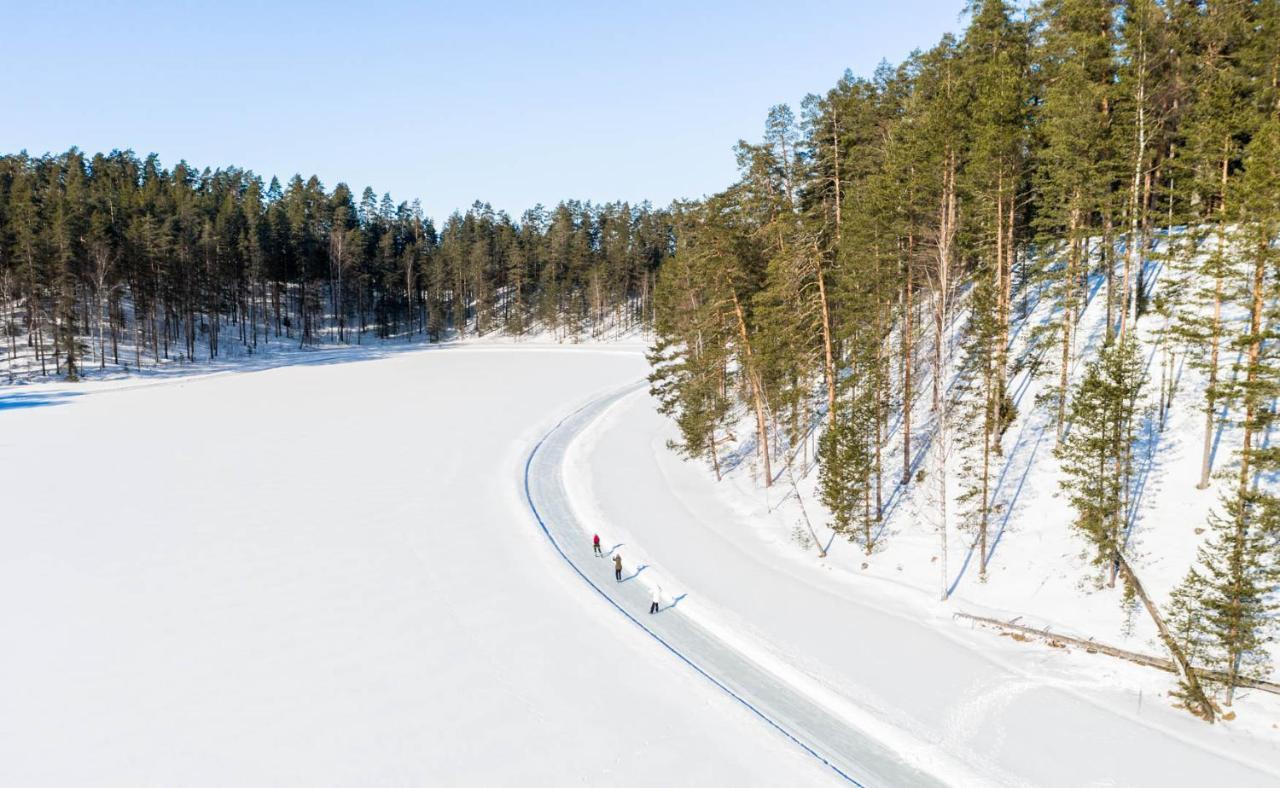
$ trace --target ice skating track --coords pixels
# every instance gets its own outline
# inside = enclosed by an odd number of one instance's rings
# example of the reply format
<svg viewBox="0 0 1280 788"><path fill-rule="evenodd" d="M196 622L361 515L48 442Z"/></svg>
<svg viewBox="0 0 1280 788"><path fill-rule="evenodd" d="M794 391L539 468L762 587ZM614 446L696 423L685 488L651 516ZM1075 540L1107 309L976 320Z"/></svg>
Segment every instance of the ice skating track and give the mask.
<svg viewBox="0 0 1280 788"><path fill-rule="evenodd" d="M646 384L639 382L592 400L564 418L531 448L523 466L523 493L534 518L556 553L595 593L682 663L721 690L848 783L861 786L898 785L935 785L940 783L774 675L688 617L681 615L678 603L666 602L658 615L648 615L649 591L635 579L639 568L627 564L624 583L614 580L612 559L593 556L586 528L579 522L570 503L563 477L565 454L575 437L616 402Z"/></svg>

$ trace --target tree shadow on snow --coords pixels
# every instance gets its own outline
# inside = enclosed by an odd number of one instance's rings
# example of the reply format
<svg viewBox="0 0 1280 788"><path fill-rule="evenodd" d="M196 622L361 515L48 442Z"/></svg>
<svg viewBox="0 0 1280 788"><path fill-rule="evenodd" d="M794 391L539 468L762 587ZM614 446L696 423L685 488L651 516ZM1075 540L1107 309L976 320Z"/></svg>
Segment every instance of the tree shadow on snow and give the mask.
<svg viewBox="0 0 1280 788"><path fill-rule="evenodd" d="M65 391L45 392L34 391L36 392L23 392L0 395L0 411L33 408L54 405L63 404L70 398L80 396L80 392L69 392Z"/></svg>
<svg viewBox="0 0 1280 788"><path fill-rule="evenodd" d="M681 594L673 598L673 600L669 605L659 607L659 613L676 607L687 595L687 594Z"/></svg>
<svg viewBox="0 0 1280 788"><path fill-rule="evenodd" d="M833 545L835 541L837 535L835 531L832 531L829 537L825 546L822 550L823 555L828 555L831 551Z"/></svg>

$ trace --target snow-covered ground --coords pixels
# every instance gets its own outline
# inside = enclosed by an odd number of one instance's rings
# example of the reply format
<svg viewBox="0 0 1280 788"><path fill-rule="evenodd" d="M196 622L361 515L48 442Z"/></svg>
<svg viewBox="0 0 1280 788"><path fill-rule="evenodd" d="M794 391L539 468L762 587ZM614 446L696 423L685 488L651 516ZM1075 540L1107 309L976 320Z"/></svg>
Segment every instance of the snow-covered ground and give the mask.
<svg viewBox="0 0 1280 788"><path fill-rule="evenodd" d="M195 358L188 359L180 346L172 346L158 359L150 347L136 348L126 335L113 354L108 343L105 356L100 354L100 343L93 337L82 338L82 355L78 366L82 382L114 381L128 386L147 381L185 378L218 372L244 372L297 364L330 363L383 358L409 352L462 344L469 347L512 346L564 347L607 344L613 347L625 347L640 352L649 338L640 327L628 328L608 320L593 338L588 334L574 335L537 325L520 337L493 331L480 336L472 331L462 338L452 330L438 343L418 333L380 338L373 332L351 332L346 341L339 342L332 326L318 331L314 342L302 346L297 337L262 333L255 349L244 345L238 324L222 323L218 356L209 356L207 334L202 331ZM19 342L13 356L8 345L0 344L0 386L47 386L61 379L64 371L50 356L42 369L32 349Z"/></svg>
<svg viewBox="0 0 1280 788"><path fill-rule="evenodd" d="M0 785L798 785L834 783L831 772L649 639L584 588L554 553L529 514L515 482L528 446L583 399L644 376L644 358L630 350L448 347L339 364L354 355L254 372L0 388L0 462L5 507L0 542Z"/></svg>
<svg viewBox="0 0 1280 788"><path fill-rule="evenodd" d="M680 460L665 446L675 427L656 413L647 394L639 392L623 400L583 433L569 455L569 489L586 522L597 523L605 540L631 544L633 559L649 565L643 579L684 596L680 612L734 634L741 648L764 662L780 662L795 673L795 686L833 709L845 708L850 725L869 715L889 727L882 734L902 751L925 756L940 751L993 782L1036 785L1273 785L1280 781L1280 732L1207 725L1170 706L1163 694L1171 685L1170 675L1104 657L1021 643L953 622L950 613L966 606L958 601L939 606L931 595L893 578L894 566L882 578L861 571L852 551L835 550L823 561L793 542L782 524L748 514L731 485L717 485L708 470ZM1260 703L1259 713L1274 723L1277 704Z"/></svg>
<svg viewBox="0 0 1280 788"><path fill-rule="evenodd" d="M775 455L776 485L766 490L753 457L752 426L745 419L723 483L701 464L682 462L667 446L678 433L643 392L620 403L584 433L570 457L569 487L584 518L643 551L636 558L652 566L645 578L687 594L685 612L740 636L745 650L789 665L812 695L832 705L849 704L894 726L898 747L925 753L937 747L996 780L1037 784L1163 784L1170 779L1193 784L1280 784L1280 697L1259 691L1238 692L1233 718L1210 727L1172 706L1173 675L1104 656L1007 638L953 618L958 611L990 616L1151 655L1165 653L1144 611L1123 604L1120 590L1096 587L1081 538L1070 529L1071 508L1059 488L1052 409L1036 401L1053 379L1019 373L1010 383L1019 411L996 469L995 509L987 577L980 580L973 533L949 527L947 551L941 551L932 480L897 486L903 463L901 437L895 430L885 450L887 518L873 554L831 533L816 494L816 473L797 459L794 489ZM1169 372L1178 382L1164 429L1153 412L1141 424L1128 554L1148 590L1161 606L1189 568L1221 483L1196 491L1203 431L1202 374L1180 353ZM928 455L934 426L928 412L928 380L919 376L922 395L914 410L912 468L936 472ZM1081 318L1076 350L1083 359L1095 352L1105 331L1105 299L1094 297ZM1149 358L1147 401L1156 402L1162 361L1153 344L1162 319L1151 314L1136 328ZM1013 358L1030 353L1031 326L1049 319L1053 304L1032 299L1028 319L1014 330ZM1218 430L1215 469L1230 468L1240 435L1228 424ZM808 536L807 516L828 553L823 559ZM1147 282L1160 286L1161 266L1148 262ZM1223 357L1224 376L1230 377L1234 350ZM1093 276L1090 292L1101 293L1102 276ZM952 591L948 602L939 602L941 587Z"/></svg>
<svg viewBox="0 0 1280 788"><path fill-rule="evenodd" d="M570 422L537 478L550 484L557 522L544 534L529 510L521 479L536 441L585 402L602 402L646 375L642 336L611 345L485 339L427 347L413 343L292 350L198 365L93 375L88 383L0 387L0 452L5 510L0 539L0 785L343 784L835 784L840 778L815 753L871 784L913 782L925 775L953 784L1280 784L1280 697L1243 691L1233 721L1211 727L1170 706L1171 675L1106 657L1012 640L952 620L957 610L994 615L1157 654L1146 620L1120 607L1117 592L1092 588L1061 497L1043 412L1031 406L1042 381L1013 380L1021 406L996 495L1008 516L983 583L963 563L970 537L953 533L946 564L951 601L937 602L942 570L927 494L914 485L894 494L880 549L870 556L837 539L823 560L806 541L796 494L785 480L766 492L747 460L717 485L709 469L677 459L666 445L675 430L641 388ZM1184 363L1170 421L1147 442L1130 551L1151 592L1162 600L1185 571L1214 492L1195 492L1198 373ZM622 550L635 581L612 587L607 562L587 557L587 529ZM830 540L808 473L797 486L822 540ZM1083 350L1099 333L1104 315L1097 298L1080 325ZM649 588L660 583L670 606L651 620L642 615ZM927 445L930 425L920 402L913 435L917 453ZM1216 462L1228 464L1235 434L1225 428Z"/></svg>

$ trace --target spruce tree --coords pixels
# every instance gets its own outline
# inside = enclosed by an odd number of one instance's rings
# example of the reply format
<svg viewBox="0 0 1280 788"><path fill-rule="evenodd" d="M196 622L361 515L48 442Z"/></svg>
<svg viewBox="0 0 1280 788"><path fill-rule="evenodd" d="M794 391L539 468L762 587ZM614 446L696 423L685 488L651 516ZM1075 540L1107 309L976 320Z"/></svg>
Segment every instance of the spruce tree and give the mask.
<svg viewBox="0 0 1280 788"><path fill-rule="evenodd" d="M1129 490L1133 465L1132 450L1136 427L1139 398L1146 382L1143 362L1136 341L1130 337L1119 337L1108 342L1088 365L1071 399L1071 429L1057 449L1063 476L1060 483L1076 513L1072 526L1089 542L1092 563L1108 576L1108 583L1113 586L1124 542Z"/></svg>
<svg viewBox="0 0 1280 788"><path fill-rule="evenodd" d="M836 533L858 544L869 556L876 547L875 530L878 518L871 510L872 482L876 469L875 451L877 408L874 387L859 385L858 370L854 369L854 374L840 381L836 417L828 424L819 441L819 497L831 514L830 528Z"/></svg>

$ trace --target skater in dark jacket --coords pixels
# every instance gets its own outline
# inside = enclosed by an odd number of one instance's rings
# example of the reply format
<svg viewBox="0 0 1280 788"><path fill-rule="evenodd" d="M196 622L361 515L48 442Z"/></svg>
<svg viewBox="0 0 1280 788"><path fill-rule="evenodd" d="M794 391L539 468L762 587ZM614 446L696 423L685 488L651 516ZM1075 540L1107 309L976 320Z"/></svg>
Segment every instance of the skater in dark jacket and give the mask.
<svg viewBox="0 0 1280 788"><path fill-rule="evenodd" d="M615 576L616 580L620 582L622 579L622 560L619 552L614 555Z"/></svg>
<svg viewBox="0 0 1280 788"><path fill-rule="evenodd" d="M603 556L601 545L601 541L599 535L595 534L593 537L593 549L594 553L598 558Z"/></svg>

